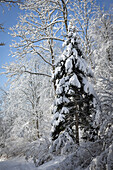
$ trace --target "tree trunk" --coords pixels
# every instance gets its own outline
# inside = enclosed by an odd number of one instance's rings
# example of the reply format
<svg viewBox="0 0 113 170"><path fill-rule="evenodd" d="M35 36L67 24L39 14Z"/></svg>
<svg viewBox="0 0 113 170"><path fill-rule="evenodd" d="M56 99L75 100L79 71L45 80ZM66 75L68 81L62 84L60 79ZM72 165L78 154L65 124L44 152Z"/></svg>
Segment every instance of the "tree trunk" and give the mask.
<svg viewBox="0 0 113 170"><path fill-rule="evenodd" d="M75 117L75 121L76 133L76 144L80 145L79 144L79 129L78 124L79 126L78 119L78 113L76 111Z"/></svg>
<svg viewBox="0 0 113 170"><path fill-rule="evenodd" d="M37 137L40 138L39 129L39 123L37 118L36 123L37 133Z"/></svg>
<svg viewBox="0 0 113 170"><path fill-rule="evenodd" d="M75 140L76 144L80 145L79 144L79 115L78 117L79 113L78 114L79 110L79 106L77 102L79 98L77 95L74 99L75 107L75 111L76 109L75 114Z"/></svg>
<svg viewBox="0 0 113 170"><path fill-rule="evenodd" d="M37 137L40 138L39 129L39 123L38 114L36 110L36 125L37 133Z"/></svg>

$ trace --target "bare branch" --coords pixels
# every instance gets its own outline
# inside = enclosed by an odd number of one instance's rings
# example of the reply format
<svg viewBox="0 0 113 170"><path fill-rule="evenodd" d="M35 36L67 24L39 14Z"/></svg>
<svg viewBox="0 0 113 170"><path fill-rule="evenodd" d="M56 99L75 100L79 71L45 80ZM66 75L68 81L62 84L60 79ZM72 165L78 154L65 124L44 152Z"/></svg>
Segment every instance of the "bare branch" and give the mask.
<svg viewBox="0 0 113 170"><path fill-rule="evenodd" d="M37 51L35 49L32 45L31 47L43 60L45 62L51 66L53 67L53 65L49 62Z"/></svg>
<svg viewBox="0 0 113 170"><path fill-rule="evenodd" d="M34 40L27 40L30 42L34 43L39 42L43 40L49 40L50 39L60 41L64 42L64 40L60 38L56 37L44 37L37 40L32 41Z"/></svg>
<svg viewBox="0 0 113 170"><path fill-rule="evenodd" d="M34 75L39 75L44 76L51 77L51 76L45 73L37 73L29 71L27 71L27 70L23 72L28 73Z"/></svg>

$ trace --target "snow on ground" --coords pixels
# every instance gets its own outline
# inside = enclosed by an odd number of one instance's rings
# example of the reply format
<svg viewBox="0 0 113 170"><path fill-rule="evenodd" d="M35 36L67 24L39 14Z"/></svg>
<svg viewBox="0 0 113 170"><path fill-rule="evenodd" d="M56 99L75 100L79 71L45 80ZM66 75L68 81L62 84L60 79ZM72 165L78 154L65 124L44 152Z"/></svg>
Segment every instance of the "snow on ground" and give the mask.
<svg viewBox="0 0 113 170"><path fill-rule="evenodd" d="M37 169L34 164L34 163L30 161L31 162L27 162L24 158L17 158L10 160L6 160L0 159L0 170L37 170Z"/></svg>
<svg viewBox="0 0 113 170"><path fill-rule="evenodd" d="M57 169L61 170L58 168L60 168L60 164L64 159L65 161L65 157L61 156L57 157L54 157L56 158L46 163L39 167L38 168L37 170L59 170Z"/></svg>
<svg viewBox="0 0 113 170"><path fill-rule="evenodd" d="M27 161L23 158L17 158L9 160L6 160L0 159L0 170L55 170L60 168L60 164L64 159L65 161L65 157L64 157L58 156L60 157L54 157L56 158L38 167L35 167L34 163L31 161Z"/></svg>

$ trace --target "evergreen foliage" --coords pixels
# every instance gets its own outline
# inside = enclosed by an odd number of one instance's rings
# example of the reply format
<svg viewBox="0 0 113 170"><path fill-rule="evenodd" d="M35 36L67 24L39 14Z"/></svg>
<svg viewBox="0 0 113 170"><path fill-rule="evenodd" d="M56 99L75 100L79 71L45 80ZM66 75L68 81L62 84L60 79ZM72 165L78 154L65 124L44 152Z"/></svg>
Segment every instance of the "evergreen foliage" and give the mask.
<svg viewBox="0 0 113 170"><path fill-rule="evenodd" d="M55 146L58 141L57 140L61 141L60 142L60 146L65 145L66 141L74 142L79 144L79 128L83 129L85 131L84 138L91 140L94 140L96 133L97 135L96 128L94 132L94 127L93 116L95 116L97 104L96 101L95 93L92 86L89 82L88 77L92 77L93 75L92 71L91 70L88 66L85 60L83 52L80 49L80 44L78 38L77 40L77 35L76 31L74 27L69 27L69 31L67 37L67 39L64 44L66 47L60 59L56 65L55 72L53 75L53 81L55 81L56 91L56 96L54 104L53 112L52 131L52 140L55 141ZM64 142L64 144L61 143Z"/></svg>

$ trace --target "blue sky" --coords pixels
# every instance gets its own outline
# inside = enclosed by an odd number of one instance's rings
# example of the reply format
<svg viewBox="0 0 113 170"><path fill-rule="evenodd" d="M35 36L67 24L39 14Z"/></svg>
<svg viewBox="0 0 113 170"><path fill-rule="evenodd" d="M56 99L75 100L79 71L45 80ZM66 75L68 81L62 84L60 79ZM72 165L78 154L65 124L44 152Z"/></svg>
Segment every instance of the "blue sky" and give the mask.
<svg viewBox="0 0 113 170"><path fill-rule="evenodd" d="M4 71L1 69L2 65L5 65L3 64L8 63L12 61L14 59L12 58L9 56L8 56L10 52L10 50L9 46L11 43L12 39L11 35L8 34L9 30L9 27L11 27L17 23L18 18L20 11L18 7L17 6L13 7L10 9L7 8L9 7L3 6L3 9L0 5L0 23L2 23L5 29L4 32L0 32L0 42L4 42L5 44L5 46L1 46L0 49L0 72ZM4 82L6 82L6 77L2 75L0 75L0 87L4 85ZM3 11L4 9L4 13Z"/></svg>
<svg viewBox="0 0 113 170"><path fill-rule="evenodd" d="M11 10L8 10L8 8L4 6L4 12L3 14L3 10L1 6L0 7L0 23L2 23L3 24L5 28L5 32L4 33L0 32L0 42L5 42L6 45L1 47L0 48L0 72L2 72L2 69L1 68L3 64L11 62L13 59L9 56L8 56L10 52L10 50L9 45L10 45L13 38L8 34L9 30L8 29L14 25L16 25L16 24L18 20L19 13L23 13L22 12L16 5L16 7L12 7ZM105 10L108 10L111 3L112 4L113 4L113 0L97 0L97 4L101 4L99 5L101 6L105 5ZM2 75L1 77L0 75L0 87L2 86L3 88L5 81L6 83L6 77Z"/></svg>

